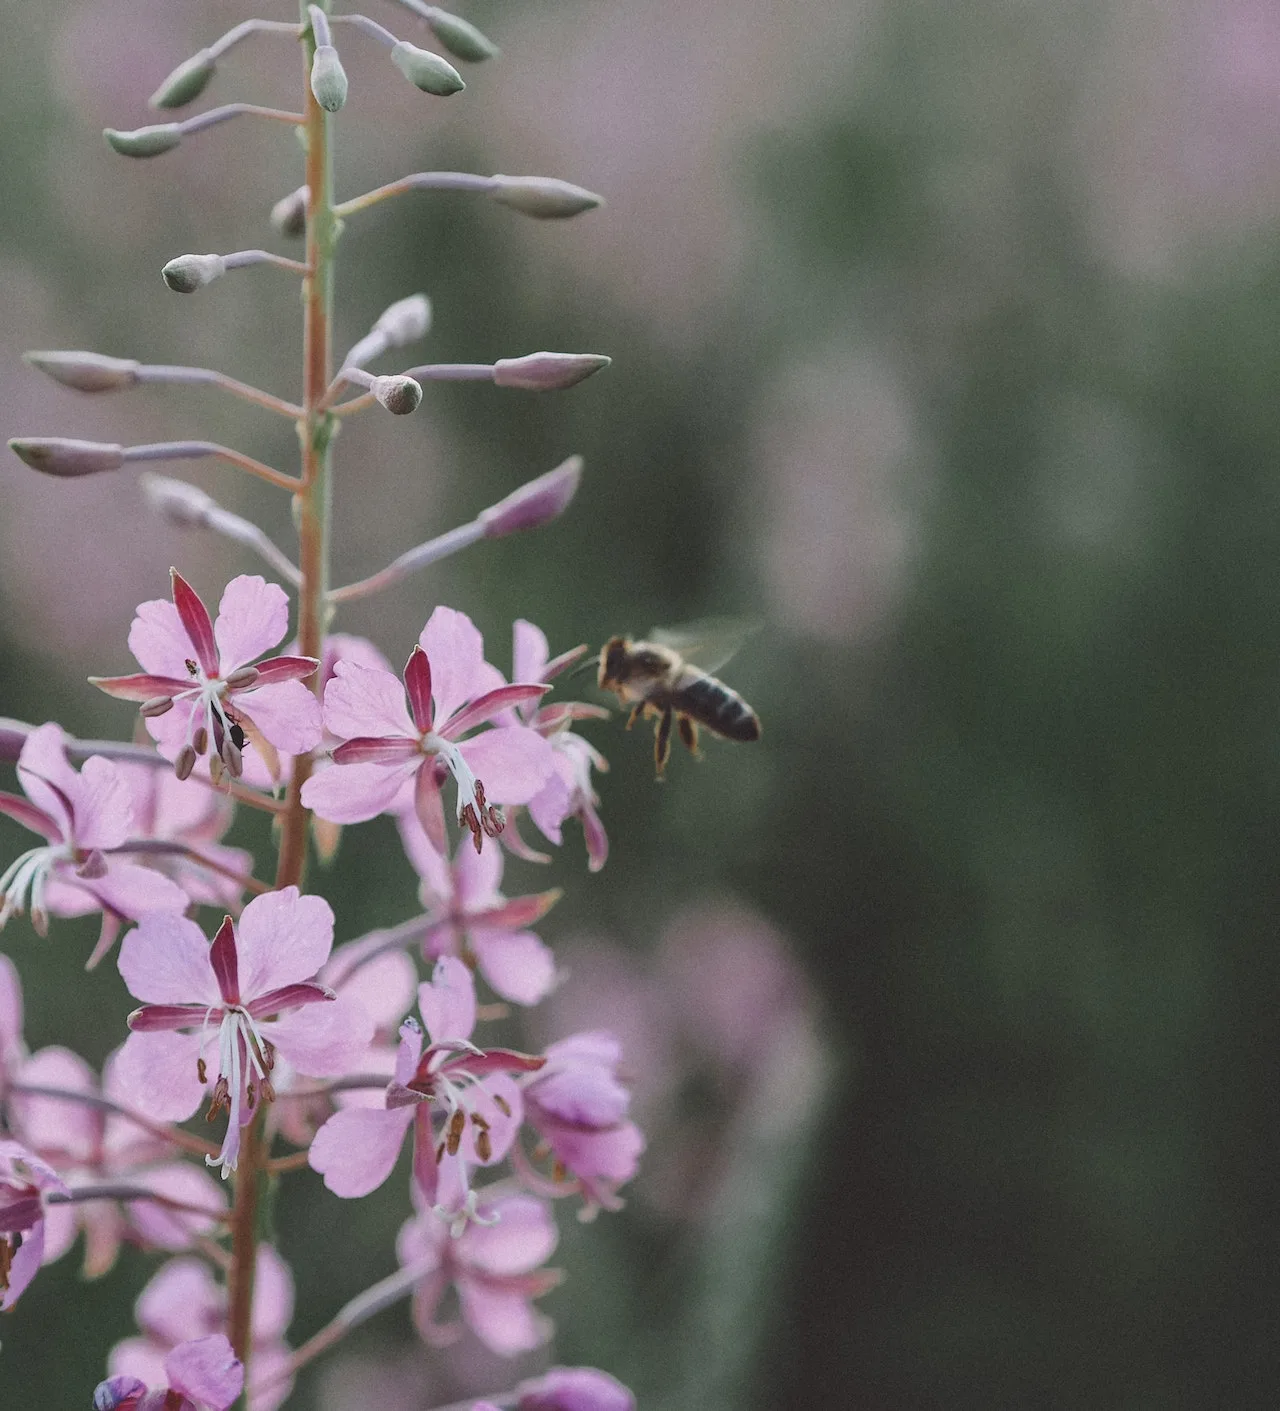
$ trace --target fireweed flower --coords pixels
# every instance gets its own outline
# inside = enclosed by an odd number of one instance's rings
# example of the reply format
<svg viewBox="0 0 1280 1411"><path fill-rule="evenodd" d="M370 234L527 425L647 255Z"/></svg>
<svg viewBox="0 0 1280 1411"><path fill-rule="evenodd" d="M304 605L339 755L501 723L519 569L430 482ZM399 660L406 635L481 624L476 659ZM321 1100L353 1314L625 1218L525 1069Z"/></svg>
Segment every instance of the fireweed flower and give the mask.
<svg viewBox="0 0 1280 1411"><path fill-rule="evenodd" d="M531 1300L552 1289L560 1280L559 1271L538 1268L554 1252L559 1236L547 1205L532 1196L517 1194L487 1198L481 1193L474 1222L453 1239L447 1226L428 1212L415 1215L402 1227L397 1240L397 1256L402 1266L423 1266L424 1274L414 1291L412 1308L415 1325L426 1342L439 1345L456 1339L461 1329L436 1322L439 1305L450 1283L456 1288L462 1319L490 1349L502 1356L514 1356L543 1344L552 1333L552 1324L531 1307Z"/></svg>
<svg viewBox="0 0 1280 1411"><path fill-rule="evenodd" d="M123 860L117 852L129 838L134 819L128 787L114 763L91 756L78 774L67 761L62 727L50 722L29 733L20 755L16 771L27 798L0 792L0 811L45 838L45 843L22 854L0 875L0 927L29 904L33 926L41 935L46 934L49 915L78 916L102 909L106 931L120 918L136 919L150 911L181 911L189 904L185 891L157 871Z"/></svg>
<svg viewBox="0 0 1280 1411"><path fill-rule="evenodd" d="M215 1281L206 1262L186 1256L166 1262L144 1288L135 1303L135 1317L142 1335L118 1342L109 1353L108 1366L112 1376L129 1376L151 1385L162 1380L168 1356L184 1342L222 1331L227 1321L227 1289ZM273 1247L262 1243L256 1256L251 1334L250 1378L247 1390L247 1411L273 1411L287 1399L294 1379L282 1375L291 1353L283 1338L293 1315L294 1289L291 1271Z"/></svg>
<svg viewBox="0 0 1280 1411"><path fill-rule="evenodd" d="M514 1411L635 1411L636 1401L630 1390L612 1376L593 1368L573 1368L558 1367L550 1369L543 1375L519 1384Z"/></svg>
<svg viewBox="0 0 1280 1411"><path fill-rule="evenodd" d="M422 1030L412 1018L403 1024L394 1077L386 1092L384 1108L350 1107L335 1113L318 1132L309 1152L309 1164L324 1176L326 1186L337 1195L351 1199L368 1194L388 1179L410 1126L414 1128L414 1182L422 1198L450 1219L465 1218L475 1210L466 1168L498 1164L511 1147L523 1116L520 1090L510 1074L535 1072L544 1059L502 1050L481 1051L470 1041L477 1015L472 974L461 960L448 955L437 962L432 981L419 986L419 1005L430 1042L424 1051ZM438 1135L432 1125L436 1110L443 1119Z"/></svg>
<svg viewBox="0 0 1280 1411"><path fill-rule="evenodd" d="M129 634L129 646L144 671L133 675L89 679L103 691L117 698L140 702L146 726L181 779L190 774L197 758L212 750L212 758L234 778L243 772L242 750L248 740L258 747L294 755L310 751L322 737L319 704L301 680L315 673L319 661L310 657L278 656L252 664L285 637L288 626L288 598L283 589L255 575L236 576L224 589L216 622L212 622L202 600L175 570L171 570L173 601L155 600L140 604ZM279 774L274 759L266 759L271 774Z"/></svg>
<svg viewBox="0 0 1280 1411"><path fill-rule="evenodd" d="M451 773L457 786L457 817L471 832L478 850L484 835L497 836L504 825L495 805L525 803L540 790L552 770L551 748L534 731L503 725L465 739L467 732L518 704L541 697L547 687L529 684L503 685L501 675L483 659L483 637L464 614L439 606L433 613L405 667L404 686L390 673L340 661L325 692L324 726L344 742L333 751L334 766L310 778L303 787L302 803L333 823L353 823L412 805L428 837L442 854L446 848L440 782Z"/></svg>
<svg viewBox="0 0 1280 1411"><path fill-rule="evenodd" d="M225 1335L218 1333L185 1342L173 1349L163 1361L164 1384L152 1389L137 1377L125 1374L113 1376L98 1385L93 1396L93 1411L226 1411L239 1396L244 1385L244 1369Z"/></svg>
<svg viewBox="0 0 1280 1411"><path fill-rule="evenodd" d="M444 955L457 955L476 967L496 994L517 1004L532 1005L541 1001L555 985L556 973L553 953L528 927L540 919L561 896L559 889L511 899L504 898L499 889L504 867L504 853L493 847L479 853L460 841L451 862L444 860L428 841L412 813L398 819L407 854L421 876L420 899L432 922L422 944L423 957L433 961Z"/></svg>
<svg viewBox="0 0 1280 1411"><path fill-rule="evenodd" d="M146 1003L128 1017L132 1032L120 1054L120 1079L135 1109L162 1120L186 1121L200 1104L203 1088L212 1080L211 1118L224 1106L230 1117L219 1157L206 1159L226 1176L237 1167L241 1127L249 1124L258 1100L274 1100L271 1072L277 1049L301 1073L315 1077L340 1075L365 1051L373 1029L362 1008L312 980L332 947L333 913L326 902L290 887L252 899L236 925L227 917L210 946L197 925L182 917L153 913L124 938L118 967L132 994Z"/></svg>
<svg viewBox="0 0 1280 1411"><path fill-rule="evenodd" d="M44 1196L51 1192L69 1194L68 1188L51 1166L19 1142L0 1138L0 1312L11 1308L33 1279L44 1258L45 1228Z"/></svg>

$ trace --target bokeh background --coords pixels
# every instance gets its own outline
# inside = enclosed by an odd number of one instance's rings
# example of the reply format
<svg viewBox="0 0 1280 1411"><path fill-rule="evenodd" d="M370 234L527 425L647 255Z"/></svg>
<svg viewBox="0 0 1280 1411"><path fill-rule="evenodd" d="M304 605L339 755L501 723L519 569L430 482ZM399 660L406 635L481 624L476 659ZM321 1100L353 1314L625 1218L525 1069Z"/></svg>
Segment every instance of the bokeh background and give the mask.
<svg viewBox="0 0 1280 1411"><path fill-rule="evenodd" d="M646 740L598 726L611 861L589 877L576 832L551 870L568 894L543 928L571 972L540 1032L611 1023L625 1036L650 1152L624 1213L582 1227L563 1210L555 1358L608 1367L655 1409L1272 1407L1277 1400L1276 953L1280 579L1280 6L1263 0L700 0L479 0L465 9L505 50L449 105L422 98L353 37L337 173L344 196L420 168L556 174L607 194L604 210L554 226L446 194L414 196L353 221L342 244L340 342L352 343L391 299L424 288L436 305L428 357L477 362L545 347L610 352L614 367L571 393L536 398L477 385L432 388L417 417L352 422L338 444L337 579L360 576L577 450L589 468L573 510L553 527L456 558L343 618L401 658L436 601L468 610L503 666L514 616L543 624L556 648L716 612L765 624L727 673L765 719L760 747L714 746L655 788ZM149 121L143 100L172 65L253 10L241 0L4 0L0 87L0 431L137 442L203 435L289 467L293 431L215 394L172 390L80 399L23 368L22 348L63 347L210 366L293 395L300 315L289 278L255 269L186 300L167 294L157 270L174 253L272 245L266 210L299 181L297 150L275 125L222 128L151 164L112 158L97 130ZM172 562L208 593L257 563L149 520L131 476L58 483L0 462L0 712L90 735L128 731L127 714L83 686L85 673L129 669L124 635L135 602L163 594ZM0 1330L0 1405L82 1406L154 1263L135 1254L100 1284L79 1281L73 1255L45 1273ZM342 1208L305 1174L291 1178L275 1218L299 1285L295 1343L389 1267L402 1193ZM511 1377L470 1344L427 1358L392 1311L298 1388L305 1411L416 1411ZM27 982L30 1043L69 1042L101 1060L128 1004L113 973L81 974L94 929L64 922L42 943L20 919L2 937ZM348 830L340 868L321 877L345 938L408 913L413 887L390 828ZM210 98L289 102L299 74L286 42L266 39L226 63ZM230 471L194 467L188 477L291 544L286 510ZM25 845L4 822L0 857Z"/></svg>

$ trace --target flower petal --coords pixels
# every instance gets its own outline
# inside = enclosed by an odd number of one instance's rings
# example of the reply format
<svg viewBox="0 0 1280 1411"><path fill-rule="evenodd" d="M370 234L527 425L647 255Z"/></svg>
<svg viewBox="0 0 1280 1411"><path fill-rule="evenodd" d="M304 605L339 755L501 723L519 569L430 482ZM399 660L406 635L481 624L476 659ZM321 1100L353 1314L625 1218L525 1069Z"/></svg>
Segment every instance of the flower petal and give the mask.
<svg viewBox="0 0 1280 1411"><path fill-rule="evenodd" d="M484 784L488 801L497 804L524 804L541 790L554 768L554 752L548 742L531 730L518 727L497 727L462 742L457 746L475 775Z"/></svg>
<svg viewBox="0 0 1280 1411"><path fill-rule="evenodd" d="M431 697L432 675L429 660L421 646L415 645L405 666L404 681L414 723L418 731L428 731L432 728L433 714Z"/></svg>
<svg viewBox="0 0 1280 1411"><path fill-rule="evenodd" d="M78 881L79 885L94 896L98 902L127 919L138 920L152 912L182 913L188 905L186 893L178 884L154 869L111 857L108 861L108 871L103 878Z"/></svg>
<svg viewBox="0 0 1280 1411"><path fill-rule="evenodd" d="M496 1224L472 1223L458 1240L458 1255L468 1264L490 1275L502 1276L523 1274L544 1263L556 1250L559 1234L547 1203L524 1193L496 1200L480 1209L484 1217L497 1216Z"/></svg>
<svg viewBox="0 0 1280 1411"><path fill-rule="evenodd" d="M509 1290L461 1277L456 1281L463 1319L481 1341L499 1355L509 1357L537 1347L547 1340L552 1330L549 1321L534 1310L523 1292Z"/></svg>
<svg viewBox="0 0 1280 1411"><path fill-rule="evenodd" d="M317 658L293 655L281 655L256 663L258 674L256 686L274 684L288 680L305 680L314 675L320 664Z"/></svg>
<svg viewBox="0 0 1280 1411"><path fill-rule="evenodd" d="M418 991L419 1006L431 1043L470 1038L476 1022L476 1006L474 982L469 968L458 957L444 956L436 963L432 980L420 985Z"/></svg>
<svg viewBox="0 0 1280 1411"><path fill-rule="evenodd" d="M512 932L475 929L469 934L481 972L492 989L503 998L522 1005L533 1005L541 1002L556 985L556 971L553 953L534 933L528 931Z"/></svg>
<svg viewBox="0 0 1280 1411"><path fill-rule="evenodd" d="M341 739L365 736L418 736L406 707L404 685L393 673L340 659L334 666L334 675L324 689L324 725L329 732Z"/></svg>
<svg viewBox="0 0 1280 1411"><path fill-rule="evenodd" d="M484 673L483 638L466 614L440 605L434 610L418 641L430 660L436 719L442 728L454 713L489 685Z"/></svg>
<svg viewBox="0 0 1280 1411"><path fill-rule="evenodd" d="M336 1195L346 1198L362 1197L378 1188L391 1174L413 1116L414 1108L390 1109L346 1108L332 1115L317 1133L311 1145L308 1158L310 1166L324 1176L324 1185Z"/></svg>
<svg viewBox="0 0 1280 1411"><path fill-rule="evenodd" d="M182 1122L191 1117L200 1105L205 1093L197 1074L197 1060L201 1046L200 1036L170 1032L138 1033L132 1033L117 1054L113 1069L113 1080L120 1103L159 1121Z"/></svg>
<svg viewBox="0 0 1280 1411"><path fill-rule="evenodd" d="M190 682L192 678L186 663L194 657L192 644L173 603L165 600L149 600L138 606L128 637L129 648L145 672L158 676Z"/></svg>
<svg viewBox="0 0 1280 1411"><path fill-rule="evenodd" d="M340 1076L357 1068L373 1038L373 1023L358 1002L349 997L340 996L331 1002L307 1005L290 1011L279 1018L262 1024L263 1033L301 1074L314 1077Z"/></svg>
<svg viewBox="0 0 1280 1411"><path fill-rule="evenodd" d="M542 681L546 679L544 673L549 657L549 647L547 638L540 628L527 620L517 619L513 626L513 659L512 674L515 681Z"/></svg>
<svg viewBox="0 0 1280 1411"><path fill-rule="evenodd" d="M366 821L391 808L403 784L419 768L419 760L397 766L370 764L334 765L312 775L302 786L302 803L330 822L344 824Z"/></svg>
<svg viewBox="0 0 1280 1411"><path fill-rule="evenodd" d="M386 737L357 737L346 740L333 751L333 761L341 765L367 763L393 765L422 757L417 740L404 736Z"/></svg>
<svg viewBox="0 0 1280 1411"><path fill-rule="evenodd" d="M8 1099L15 1134L25 1143L58 1164L92 1164L103 1129L102 1115L81 1103L15 1092ZM63 1047L51 1046L40 1050L24 1063L13 1076L19 1084L62 1089L69 1092L96 1096L97 1082L93 1071L82 1057Z"/></svg>
<svg viewBox="0 0 1280 1411"><path fill-rule="evenodd" d="M148 913L123 939L118 962L119 970L131 993L138 999L148 1003L221 1005L221 997L209 956L209 945L198 925L182 916L163 912Z"/></svg>
<svg viewBox="0 0 1280 1411"><path fill-rule="evenodd" d="M267 582L259 575L240 575L229 582L223 591L214 632L224 676L264 655L282 641L288 630L288 596L279 585Z"/></svg>
<svg viewBox="0 0 1280 1411"><path fill-rule="evenodd" d="M197 661L207 677L212 678L218 674L219 656L212 623L203 601L181 575L171 569L173 603L182 627L191 644Z"/></svg>
<svg viewBox="0 0 1280 1411"><path fill-rule="evenodd" d="M446 738L457 739L468 730L491 719L516 706L530 705L536 702L552 688L548 686L518 683L510 685L502 685L487 691L454 715L441 732Z"/></svg>
<svg viewBox="0 0 1280 1411"><path fill-rule="evenodd" d="M306 753L320 743L322 736L322 715L319 701L307 686L297 680L287 680L241 692L233 692L232 696L236 709L242 711L255 724L267 741L284 753L294 755Z"/></svg>
<svg viewBox="0 0 1280 1411"><path fill-rule="evenodd" d="M235 1355L228 1339L222 1334L213 1334L178 1345L165 1359L165 1368L170 1387L213 1411L224 1411L239 1397L244 1381L244 1366Z"/></svg>
<svg viewBox="0 0 1280 1411"><path fill-rule="evenodd" d="M88 680L100 690L116 699L139 702L144 702L155 697L170 696L191 686L190 678L183 680L178 678L144 673L112 677L91 676Z"/></svg>
<svg viewBox="0 0 1280 1411"><path fill-rule="evenodd" d="M18 779L29 799L59 826L61 838L70 839L73 832L73 799L78 786L78 777L66 757L65 749L66 735L59 724L48 722L33 730L25 739L17 764Z"/></svg>
<svg viewBox="0 0 1280 1411"><path fill-rule="evenodd" d="M296 887L291 886L253 898L244 909L237 926L241 994L249 1001L268 991L312 978L329 957L333 942L334 916L329 904L316 895L301 895Z"/></svg>

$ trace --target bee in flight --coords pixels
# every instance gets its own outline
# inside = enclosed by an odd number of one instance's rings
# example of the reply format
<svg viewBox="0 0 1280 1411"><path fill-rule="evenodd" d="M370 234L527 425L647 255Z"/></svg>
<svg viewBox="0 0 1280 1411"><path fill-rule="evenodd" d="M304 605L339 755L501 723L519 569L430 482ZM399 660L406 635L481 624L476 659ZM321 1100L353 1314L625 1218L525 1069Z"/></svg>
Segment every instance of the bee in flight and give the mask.
<svg viewBox="0 0 1280 1411"><path fill-rule="evenodd" d="M748 742L759 740L762 726L756 713L740 695L710 672L721 667L732 655L747 629L735 625L718 623L678 630L653 629L648 640L634 641L620 634L609 639L599 653L597 682L600 688L614 692L622 704L632 706L626 728L630 729L641 716L655 716L655 756L658 778L662 777L670 755L673 722L678 726L680 737L690 752L697 755L699 726L726 739ZM695 657L705 664L694 664Z"/></svg>

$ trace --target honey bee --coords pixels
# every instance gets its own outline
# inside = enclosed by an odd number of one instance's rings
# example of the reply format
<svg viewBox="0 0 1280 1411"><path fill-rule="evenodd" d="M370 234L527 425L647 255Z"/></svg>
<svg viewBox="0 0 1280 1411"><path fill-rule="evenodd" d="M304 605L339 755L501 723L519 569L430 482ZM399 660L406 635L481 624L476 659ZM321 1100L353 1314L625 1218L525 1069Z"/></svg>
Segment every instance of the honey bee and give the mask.
<svg viewBox="0 0 1280 1411"><path fill-rule="evenodd" d="M729 659L745 631L741 628L715 624L677 631L654 628L647 640L634 641L620 634L609 639L599 653L597 682L600 688L614 692L622 704L632 706L626 727L630 729L641 716L655 716L655 759L658 778L662 778L670 753L673 722L688 750L697 756L699 725L722 738L749 743L760 739L761 723L754 709L735 691L710 673ZM707 659L707 666L692 664L691 657L697 655Z"/></svg>

